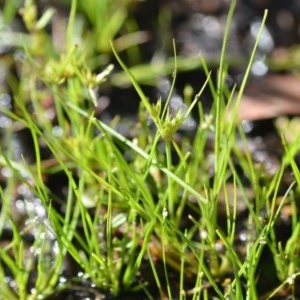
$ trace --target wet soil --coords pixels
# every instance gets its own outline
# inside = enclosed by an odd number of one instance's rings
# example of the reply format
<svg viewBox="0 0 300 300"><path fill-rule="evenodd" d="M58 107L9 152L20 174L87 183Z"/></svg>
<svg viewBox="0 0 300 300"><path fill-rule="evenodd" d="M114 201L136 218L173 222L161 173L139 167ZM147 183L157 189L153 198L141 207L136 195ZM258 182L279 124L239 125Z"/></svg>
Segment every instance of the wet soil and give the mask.
<svg viewBox="0 0 300 300"><path fill-rule="evenodd" d="M256 68L253 68L250 79L251 83L247 88L240 112L240 119L245 121L245 130L249 148L256 162L272 177L280 165L280 159L283 152L282 144L274 125L277 117L281 115L300 114L300 95L299 90L300 82L291 72L270 70L266 64L269 57L285 57L288 48L300 42L300 3L296 0L285 1L275 0L239 0L234 17L227 51L229 60L246 61L250 54L256 38L256 34L265 9L269 9L269 15L263 37L258 49L255 62ZM140 46L142 55L137 63L147 63L155 57L167 58L173 56L172 39L176 40L178 55L189 57L201 53L209 60L217 62L221 51L226 19L229 7L229 1L221 0L206 1L188 0L153 0L136 2L131 8L130 13L135 19L139 29L148 33L149 39ZM135 126L139 105L139 98L131 86L126 87L106 85L102 95L107 101L108 106L95 113L97 117L108 122L118 115L122 118L118 129L122 134L131 138L135 136ZM69 286L47 299L131 299L133 298L147 299L145 294L123 294L117 298L111 296L92 286L88 280L77 281L80 267L67 255L62 276L69 280ZM11 211L20 228L27 226L29 215L38 215L41 221L48 219L45 210L40 202L27 187L21 184L13 196ZM269 250L264 250L257 275L258 297L263 300L279 282L275 275L275 267ZM1 55L5 60L0 85L1 92L0 103L9 109L13 109L13 102L10 97L11 93L7 87L7 80L10 72L18 73L14 60L8 55L16 55L15 49L0 46ZM25 158L27 162L34 162L32 138L29 131L25 129L13 131L13 142L15 146L15 160ZM67 176L63 172L48 176L45 180L55 204L55 208L63 213L62 199L66 196ZM176 94L180 102L185 85L190 84L197 92L207 77L201 68L177 73ZM291 234L291 222L288 206L277 223L276 233L284 245ZM245 250L242 238L247 226L247 209L241 202L238 218L237 246L242 257ZM145 260L138 281L148 283L148 289L155 300L160 297L149 264ZM157 78L157 84L141 86L146 95L153 99L163 94L170 78ZM229 65L228 86L239 85L245 68L243 64ZM190 125L180 129L180 135L193 138L195 127L199 119L194 111ZM37 233L33 227L21 235L27 249L33 244ZM64 15L68 14L67 6L62 5L59 1L44 1L40 9L52 4ZM201 99L204 110L209 111L212 103L212 96L208 88ZM0 235L0 246L4 245L12 239L12 229L8 226ZM280 188L282 196L293 180L287 171ZM291 299L288 287L279 292L273 299ZM1 137L5 136L5 122L10 122L4 115L0 115ZM162 29L159 23L159 16L164 11L169 20ZM6 169L2 167L0 180L1 186L5 187L7 183ZM50 251L56 241L51 235L47 242L49 246L49 258L56 254ZM224 212L219 212L219 224L221 228L226 224ZM178 284L170 273L171 289L178 290ZM43 159L50 159L50 154L46 146L42 151ZM212 77L216 79L217 63L211 65ZM126 55L121 53L122 58L128 66L133 65ZM22 28L22 20L17 20L10 30L15 26ZM157 269L163 270L162 262L157 260ZM207 281L207 289L213 298L212 288ZM36 278L34 269L31 277L33 283ZM186 283L193 289L193 279ZM300 289L293 293L300 299ZM226 280L220 282L220 287L224 286ZM116 63L112 55L109 61ZM245 185L250 184L245 176ZM251 196L251 185L247 189ZM238 168L239 162L237 158L235 162ZM228 278L232 278L232 274L228 274Z"/></svg>

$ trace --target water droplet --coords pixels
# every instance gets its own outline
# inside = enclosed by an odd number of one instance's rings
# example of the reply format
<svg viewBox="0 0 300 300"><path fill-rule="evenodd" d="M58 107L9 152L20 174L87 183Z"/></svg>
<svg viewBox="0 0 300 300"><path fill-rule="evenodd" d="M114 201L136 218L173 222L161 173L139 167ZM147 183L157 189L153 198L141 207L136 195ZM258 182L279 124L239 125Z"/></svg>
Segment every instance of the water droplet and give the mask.
<svg viewBox="0 0 300 300"><path fill-rule="evenodd" d="M245 242L247 242L247 234L245 232L241 232L239 235L239 237L240 241Z"/></svg>
<svg viewBox="0 0 300 300"><path fill-rule="evenodd" d="M274 47L274 42L272 37L269 31L266 27L263 27L260 40L259 41L258 45L261 50L265 52L270 52ZM256 41L261 26L261 22L255 22L251 24L251 28L250 30L253 37Z"/></svg>
<svg viewBox="0 0 300 300"><path fill-rule="evenodd" d="M12 176L12 172L10 168L6 167L3 167L1 170L1 175L4 177L8 178Z"/></svg>
<svg viewBox="0 0 300 300"><path fill-rule="evenodd" d="M54 126L52 130L52 132L55 136L60 137L62 137L64 132L63 129L59 126Z"/></svg>
<svg viewBox="0 0 300 300"><path fill-rule="evenodd" d="M252 73L253 74L257 76L261 76L265 75L268 71L268 67L267 66L263 61L259 60L260 61L255 61L253 64L251 69Z"/></svg>
<svg viewBox="0 0 300 300"><path fill-rule="evenodd" d="M24 214L26 210L25 209L25 205L23 200L18 199L18 201L17 199L15 203L17 210L18 208L19 213Z"/></svg>

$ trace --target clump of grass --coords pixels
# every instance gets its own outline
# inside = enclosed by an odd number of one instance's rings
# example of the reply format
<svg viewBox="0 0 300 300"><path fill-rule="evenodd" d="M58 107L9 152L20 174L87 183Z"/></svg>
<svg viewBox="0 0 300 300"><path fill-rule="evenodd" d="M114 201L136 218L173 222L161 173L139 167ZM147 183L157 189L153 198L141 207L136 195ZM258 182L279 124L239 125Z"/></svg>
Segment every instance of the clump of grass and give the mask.
<svg viewBox="0 0 300 300"><path fill-rule="evenodd" d="M115 296L142 291L150 299L158 297L172 299L207 299L214 297L221 299L258 299L257 282L261 254L267 247L273 255L279 284L267 297L271 298L286 284L295 290L295 281L299 274L299 220L296 207L296 197L292 192L292 185L280 199L279 186L285 169L291 166L298 187L300 182L299 172L294 157L299 148L297 141L286 143L282 165L264 187L257 184L265 174L256 165L247 147L247 139L236 119L236 110L244 89L255 54L255 45L232 115L233 120L228 120L229 105L233 103L234 90L228 91L225 84L226 68L226 45L235 4L232 0L220 62L217 84L212 83L205 60L200 60L207 77L186 112L179 111L173 116L167 108L176 82L177 60L175 51L173 82L168 99L151 104L132 72L120 58L116 48L108 48L107 42L115 36L125 19L127 2L123 2L120 19L113 18L104 29L94 16L93 7L96 1L86 1L82 6L99 37L96 47L103 52L111 49L139 95L141 102L137 126L139 133L132 141L118 133L112 124L107 124L94 117L94 107L99 105L96 88L109 78L112 67L108 64L97 74L87 65L85 48L73 43L72 35L76 26L76 1L72 1L71 12L66 34L67 41L64 53L41 51L35 46L45 39L49 41L44 28L52 15L52 9L38 20L33 1L26 1L22 16L32 39L23 47L26 54L20 66L20 81L14 77L9 83L14 95L14 110L0 105L1 112L12 120L5 132L6 145L2 144L0 162L9 172L5 185L0 191L2 208L0 218L0 232L9 226L13 237L0 251L0 299L41 299L88 282L88 290L92 289L95 297L105 293ZM199 104L200 121L193 141L184 136L179 144L173 137L201 98L201 92L207 83L214 97L214 104L209 115L205 115ZM12 213L13 195L22 183L28 191L26 203L38 198L46 213L43 218L35 212L25 213L30 223L20 225ZM11 142L14 132L23 129L29 130L33 141L34 163L27 161L25 156L16 158ZM242 256L236 247L238 191L241 191L249 213L245 234L245 252ZM276 236L276 222L286 202L291 204L292 235L284 246ZM62 173L67 177L65 197L57 199L48 188L46 177ZM70 255L80 271L70 279L64 275L64 263ZM240 174L236 167L235 157L249 180L254 193L254 203L249 197ZM107 19L116 2L102 1L100 6L103 17ZM226 227L219 225L219 207L224 202ZM29 231L35 238L28 247L24 238ZM47 161L43 159L41 151L42 146L51 153ZM207 154L210 135L214 136L212 150ZM156 126L154 133L147 123L150 118ZM173 161L174 151L179 158L179 164ZM51 102L50 115L45 99ZM263 210L268 218L264 220L260 217ZM164 146L164 152L159 149L160 143ZM241 150L241 142L246 150Z"/></svg>

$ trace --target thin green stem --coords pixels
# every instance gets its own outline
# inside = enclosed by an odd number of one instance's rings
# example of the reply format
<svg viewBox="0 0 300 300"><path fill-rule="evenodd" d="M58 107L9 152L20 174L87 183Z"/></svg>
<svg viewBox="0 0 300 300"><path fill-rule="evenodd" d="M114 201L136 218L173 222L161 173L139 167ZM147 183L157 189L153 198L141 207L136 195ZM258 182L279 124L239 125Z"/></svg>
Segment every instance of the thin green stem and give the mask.
<svg viewBox="0 0 300 300"><path fill-rule="evenodd" d="M71 9L69 18L68 22L67 31L67 38L66 36L67 42L67 49L69 50L73 48L72 40L73 34L73 32L75 20L77 8L77 0L72 0L71 3Z"/></svg>
<svg viewBox="0 0 300 300"><path fill-rule="evenodd" d="M169 213L171 218L173 218L175 213L175 204L174 185L174 181L169 175L168 177L168 213ZM169 141L165 141L166 156L167 168L171 173L173 169L172 159L171 146L171 141L167 140Z"/></svg>

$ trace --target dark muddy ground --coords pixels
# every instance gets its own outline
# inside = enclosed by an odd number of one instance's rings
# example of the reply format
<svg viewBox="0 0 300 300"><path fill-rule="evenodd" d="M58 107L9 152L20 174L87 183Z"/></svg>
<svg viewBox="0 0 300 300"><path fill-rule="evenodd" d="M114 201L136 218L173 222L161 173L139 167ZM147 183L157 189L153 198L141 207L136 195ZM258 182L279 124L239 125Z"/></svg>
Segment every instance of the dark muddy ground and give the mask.
<svg viewBox="0 0 300 300"><path fill-rule="evenodd" d="M291 74L291 70L273 70L268 67L267 63L270 58L278 62L285 60L291 47L300 43L300 2L296 0L285 1L277 0L245 0L239 1L233 20L233 26L229 40L227 53L231 61L246 61L252 50L263 13L266 8L270 10L265 29L259 46L250 80L240 111L240 118L245 121L245 129L254 158L269 170L271 176L279 166L279 159L282 152L281 141L273 125L277 116L289 114L300 114L300 81ZM140 46L142 55L137 63L147 63L154 59L173 57L172 38L176 41L178 55L193 56L202 53L209 61L218 62L222 44L226 19L230 1L222 0L185 0L169 1L149 0L138 2L131 7L130 13L135 17L139 29L147 32L149 38ZM117 114L126 122L120 122L120 132L130 137L134 136L134 123L136 119L139 101L136 92L130 87L111 86L106 85L103 93L109 105L102 111L96 113L99 118L109 121ZM46 218L46 213L39 201L24 186L20 186L14 197L13 213L21 225L26 223L25 210L35 209L41 218ZM262 266L257 284L260 299L264 299L264 295L277 286L278 280L271 274L275 273L271 254L265 251L260 262ZM94 290L88 282L74 282L72 287L51 297L51 299L95 299L99 292ZM180 72L176 83L176 93L181 97L185 84L191 84L197 91L206 78L202 69L190 71ZM27 130L14 132L14 140L17 158L23 155L27 161L33 161L32 140ZM64 174L56 174L47 178L47 184L55 199L64 198L67 180ZM1 94L0 99L2 105L7 105L5 93L7 93L7 75L12 71L17 73L17 67L11 62L7 70L4 63L4 68L1 72L0 83ZM245 68L244 64L234 63L229 69L228 85L239 84ZM290 235L289 209L278 223L278 234L284 244ZM143 85L143 90L154 99L160 94L164 93L164 86L168 83L165 78L157 79L156 86ZM65 263L64 277L71 278L79 272L80 268L69 258ZM158 17L163 10L170 19L162 30L158 31ZM212 100L210 92L206 90L202 99L205 110L209 111ZM16 55L14 48L3 47L0 43L0 50L3 58L7 59L8 54ZM12 235L11 229L7 228L1 235L1 246L10 240ZM242 205L240 212L239 228L243 229L247 213ZM58 0L53 3L64 17L68 13L67 6L62 5ZM143 274L152 274L145 264L141 280L149 280L149 290L154 280ZM284 178L281 189L283 194L292 180L287 172ZM30 246L36 238L30 232L23 236L26 245ZM180 134L193 136L195 129L193 125L182 129ZM272 299L289 299L289 289ZM35 206L25 208L24 198L31 198ZM22 28L22 20L17 20L9 30ZM5 131L5 117L1 116L0 120L1 132ZM6 183L5 170L2 168L1 183L3 187ZM129 66L133 63L123 54L124 62ZM49 5L50 1L43 1L40 10ZM132 295L123 295L118 299L132 299ZM217 67L212 64L213 76L216 76ZM100 299L112 299L108 294ZM220 225L224 216L220 212ZM142 299L146 295L133 295ZM111 55L110 60L115 64L115 59ZM153 298L157 289L153 286ZM296 294L300 300L300 289ZM47 158L47 150L42 154ZM196 115L194 122L198 121Z"/></svg>

